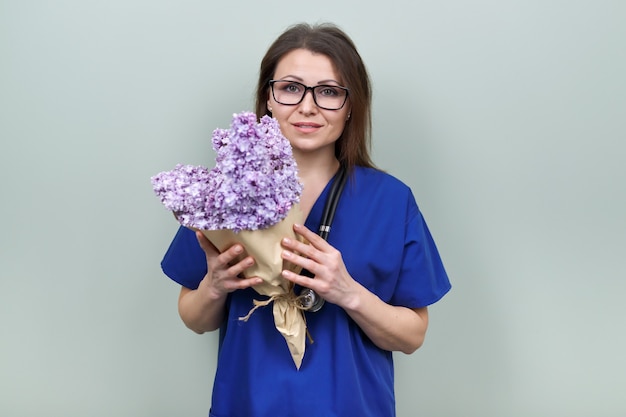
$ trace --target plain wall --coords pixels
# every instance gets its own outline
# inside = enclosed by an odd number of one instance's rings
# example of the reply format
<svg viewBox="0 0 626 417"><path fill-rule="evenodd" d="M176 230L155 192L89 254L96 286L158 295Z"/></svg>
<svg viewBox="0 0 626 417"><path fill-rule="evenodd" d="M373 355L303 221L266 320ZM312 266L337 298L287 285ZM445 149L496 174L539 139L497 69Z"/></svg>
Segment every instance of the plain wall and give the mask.
<svg viewBox="0 0 626 417"><path fill-rule="evenodd" d="M453 291L431 309L431 324L425 345L413 355L396 354L398 417L464 417L581 416L623 417L626 413L626 265L626 3L618 0L411 1L219 2L192 0L29 1L1 0L0 9L0 416L207 416L218 340L215 334L199 336L186 329L176 314L178 287L160 272L159 262L178 225L153 194L149 177L178 163L213 165L210 135L215 127L228 127L232 113L251 109L259 61L272 40L292 22L334 21L352 36L369 68L374 87L374 157L379 166L410 184L437 242L453 284Z"/></svg>

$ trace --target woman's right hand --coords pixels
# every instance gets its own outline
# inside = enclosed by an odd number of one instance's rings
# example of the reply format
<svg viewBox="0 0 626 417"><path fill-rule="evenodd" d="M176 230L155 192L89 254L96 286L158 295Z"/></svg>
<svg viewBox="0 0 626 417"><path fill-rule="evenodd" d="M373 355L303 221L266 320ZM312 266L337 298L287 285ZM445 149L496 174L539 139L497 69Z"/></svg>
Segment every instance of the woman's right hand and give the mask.
<svg viewBox="0 0 626 417"><path fill-rule="evenodd" d="M249 256L244 258L238 262L234 262L243 252L243 247L237 243L222 253L200 232L196 232L197 239L206 256L207 266L207 273L199 285L197 289L193 290L185 287L181 287L178 303L179 315L187 327L198 333L217 330L222 324L225 318L225 304L228 293L262 283L262 279L258 277L242 278L243 272L255 263L253 258Z"/></svg>
<svg viewBox="0 0 626 417"><path fill-rule="evenodd" d="M206 255L207 267L207 274L199 285L205 287L205 289L211 291L213 297L218 298L224 297L229 293L239 289L247 288L259 284L263 282L261 278L255 277L244 278L243 274L246 269L254 265L254 259L250 256L245 257L238 262L234 262L243 252L243 247L239 244L235 244L220 254L217 249L202 232L197 231L196 236L199 243Z"/></svg>

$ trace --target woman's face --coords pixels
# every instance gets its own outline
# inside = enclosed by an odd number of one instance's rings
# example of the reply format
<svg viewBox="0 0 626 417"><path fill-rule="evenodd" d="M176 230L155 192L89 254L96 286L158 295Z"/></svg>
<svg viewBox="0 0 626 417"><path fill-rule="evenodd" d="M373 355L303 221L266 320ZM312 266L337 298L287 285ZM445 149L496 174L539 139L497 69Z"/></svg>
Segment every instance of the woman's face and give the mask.
<svg viewBox="0 0 626 417"><path fill-rule="evenodd" d="M334 144L343 131L349 112L349 100L340 110L328 110L318 107L313 98L313 92L309 89L300 103L296 105L284 105L276 102L270 88L267 104L273 116L278 121L284 136L290 141L295 153L302 154L324 152L328 153L334 157ZM279 61L274 74L274 79L294 81L312 87L320 85L342 86L338 75L330 58L321 54L317 54L305 49L297 49L288 53Z"/></svg>

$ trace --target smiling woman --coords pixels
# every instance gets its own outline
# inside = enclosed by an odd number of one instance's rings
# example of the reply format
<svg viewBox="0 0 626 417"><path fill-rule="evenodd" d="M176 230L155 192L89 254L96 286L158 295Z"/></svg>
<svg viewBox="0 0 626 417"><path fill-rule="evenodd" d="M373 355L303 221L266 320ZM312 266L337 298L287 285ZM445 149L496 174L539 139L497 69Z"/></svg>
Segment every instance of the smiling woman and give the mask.
<svg viewBox="0 0 626 417"><path fill-rule="evenodd" d="M269 415L395 417L393 351L412 353L422 345L428 325L428 306L440 300L451 287L436 246L409 187L397 179L375 168L369 156L371 89L365 66L351 39L335 25L299 25L289 28L271 45L261 64L256 107L258 117L273 116L291 145L303 187L300 203L306 224L292 224L296 238L283 237L281 258L303 269L301 273L285 268L281 276L297 287L309 288L326 300L319 312L305 312L307 332L316 343L309 344L299 369L293 366L284 339L274 329L272 311L260 307L244 325L237 320L248 313L259 281L254 277L239 278L256 260L248 256L241 260L242 246L237 244L220 252L202 235L181 227L162 262L164 272L181 285L179 312L186 325L198 332L220 329L220 347L210 417L252 417ZM333 204L336 214L326 240L310 230L318 230L335 182L345 170L347 178L346 188Z"/></svg>
<svg viewBox="0 0 626 417"><path fill-rule="evenodd" d="M288 53L279 61L274 74L277 81L273 80L268 83L272 92L267 99L267 108L278 121L284 134L291 142L297 159L303 165L310 160L315 161L315 165L322 161L327 163L335 161L335 144L344 130L350 111L350 103L346 104L348 98L347 89L341 86L342 80L330 58L300 47ZM326 183L337 167L333 163L327 173ZM325 105L320 107L320 101ZM315 87L306 87L311 84ZM309 154L305 158L303 154ZM307 169L306 165L301 168Z"/></svg>

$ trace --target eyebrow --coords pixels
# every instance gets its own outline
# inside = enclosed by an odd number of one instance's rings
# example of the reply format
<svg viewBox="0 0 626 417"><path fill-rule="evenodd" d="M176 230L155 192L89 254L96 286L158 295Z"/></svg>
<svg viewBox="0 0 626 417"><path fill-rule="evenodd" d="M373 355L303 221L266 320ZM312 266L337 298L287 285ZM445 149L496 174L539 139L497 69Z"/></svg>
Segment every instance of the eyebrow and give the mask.
<svg viewBox="0 0 626 417"><path fill-rule="evenodd" d="M332 79L326 79L328 80L324 80L318 81L317 85L327 85L327 83L335 83L339 86L343 85L342 84L336 80ZM292 78L299 82L303 83L304 80L300 77L293 75L286 75L278 79L281 80L286 80L286 78Z"/></svg>

